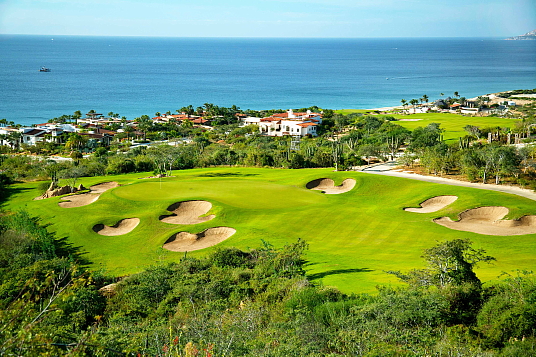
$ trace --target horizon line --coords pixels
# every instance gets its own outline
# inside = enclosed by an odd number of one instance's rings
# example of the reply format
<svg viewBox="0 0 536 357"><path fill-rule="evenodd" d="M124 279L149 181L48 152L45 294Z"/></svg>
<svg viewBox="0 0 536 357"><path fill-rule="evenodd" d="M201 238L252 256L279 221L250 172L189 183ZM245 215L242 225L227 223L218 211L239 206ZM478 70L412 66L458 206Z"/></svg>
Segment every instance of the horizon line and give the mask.
<svg viewBox="0 0 536 357"><path fill-rule="evenodd" d="M146 35L93 35L71 34L35 34L13 33L0 33L0 36L28 36L57 37L95 37L138 38L142 38L191 39L494 39L516 37L516 35L512 36L393 36L371 37L319 37L299 36L301 37L281 36L168 36Z"/></svg>

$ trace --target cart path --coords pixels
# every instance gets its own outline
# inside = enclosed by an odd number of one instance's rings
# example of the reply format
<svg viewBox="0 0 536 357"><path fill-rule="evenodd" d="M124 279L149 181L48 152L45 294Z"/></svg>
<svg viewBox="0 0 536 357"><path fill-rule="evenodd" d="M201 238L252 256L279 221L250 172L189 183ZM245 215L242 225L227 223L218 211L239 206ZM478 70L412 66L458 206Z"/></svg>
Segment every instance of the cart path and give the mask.
<svg viewBox="0 0 536 357"><path fill-rule="evenodd" d="M514 186L476 183L462 181L440 177L432 176L428 176L400 171L389 170L385 171L381 170L368 170L366 169L361 172L380 175L399 177L412 179L422 181L443 184L489 190L513 194L527 198L536 201L536 192L518 187Z"/></svg>

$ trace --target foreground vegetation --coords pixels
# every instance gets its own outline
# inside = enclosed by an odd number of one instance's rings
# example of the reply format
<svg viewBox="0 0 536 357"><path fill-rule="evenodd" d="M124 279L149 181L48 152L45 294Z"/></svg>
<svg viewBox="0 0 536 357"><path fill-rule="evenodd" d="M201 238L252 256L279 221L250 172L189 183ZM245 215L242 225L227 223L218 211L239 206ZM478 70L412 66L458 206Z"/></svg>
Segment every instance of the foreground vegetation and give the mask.
<svg viewBox="0 0 536 357"><path fill-rule="evenodd" d="M2 217L0 224L0 354L33 356L54 355L87 356L429 356L526 356L535 354L536 280L532 274L515 273L484 289L473 271L475 264L493 260L483 249L474 249L469 241L457 239L431 246L422 253L425 263L424 269L396 272L409 285L400 288L380 287L375 294L343 294L336 289L312 283L305 275L307 243L300 239L277 250L266 242L260 247L243 251L233 248L218 249L205 258L184 257L177 263L159 263L103 289L112 279L85 269L76 250L49 233L24 213Z"/></svg>

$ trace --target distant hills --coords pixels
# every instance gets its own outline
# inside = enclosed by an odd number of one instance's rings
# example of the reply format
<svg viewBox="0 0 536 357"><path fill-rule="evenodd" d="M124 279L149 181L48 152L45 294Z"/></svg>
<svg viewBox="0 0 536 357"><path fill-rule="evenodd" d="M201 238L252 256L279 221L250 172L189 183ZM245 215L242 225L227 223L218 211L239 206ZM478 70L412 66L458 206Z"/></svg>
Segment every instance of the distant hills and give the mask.
<svg viewBox="0 0 536 357"><path fill-rule="evenodd" d="M527 33L523 35L508 38L505 40L536 40L536 30L534 30L532 31Z"/></svg>

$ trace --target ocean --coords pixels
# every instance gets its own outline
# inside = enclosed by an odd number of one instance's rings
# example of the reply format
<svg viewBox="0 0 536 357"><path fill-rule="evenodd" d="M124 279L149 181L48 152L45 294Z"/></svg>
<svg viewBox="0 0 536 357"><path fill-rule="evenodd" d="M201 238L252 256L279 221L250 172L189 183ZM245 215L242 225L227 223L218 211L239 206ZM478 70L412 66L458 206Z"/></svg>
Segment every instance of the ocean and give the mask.
<svg viewBox="0 0 536 357"><path fill-rule="evenodd" d="M493 38L439 38L336 39L176 38L50 36L0 35L0 117L25 125L38 123L79 110L85 113L92 109L99 113L115 112L130 119L146 114L152 116L157 112L173 112L186 105L201 106L206 102L228 107L235 105L243 109L283 109L316 106L333 109L354 108L372 108L399 105L401 99L418 99L425 94L431 99L439 99L441 93L451 97L455 91L467 98L495 92L536 87L536 41L505 41ZM50 68L51 72L38 72L41 66Z"/></svg>

